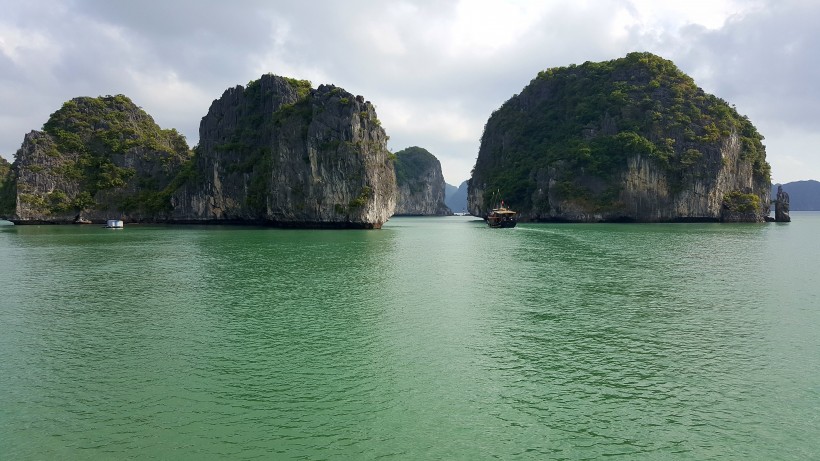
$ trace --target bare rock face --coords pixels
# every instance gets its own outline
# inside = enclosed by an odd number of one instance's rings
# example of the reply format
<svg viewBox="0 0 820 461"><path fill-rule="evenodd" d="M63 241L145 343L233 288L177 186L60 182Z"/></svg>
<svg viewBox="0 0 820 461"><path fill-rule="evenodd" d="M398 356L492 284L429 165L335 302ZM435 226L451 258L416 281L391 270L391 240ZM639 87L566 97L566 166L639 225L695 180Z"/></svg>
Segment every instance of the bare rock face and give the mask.
<svg viewBox="0 0 820 461"><path fill-rule="evenodd" d="M525 220L588 222L613 221L657 222L688 221L760 222L768 215L770 179L762 138L752 124L725 101L705 93L670 62L648 53L630 53L627 57L600 63L587 63L542 71L525 89L492 114L486 125L468 193L470 213L481 216L502 199Z"/></svg>
<svg viewBox="0 0 820 461"><path fill-rule="evenodd" d="M308 82L267 74L243 87L227 89L220 99L214 101L200 125L200 140L190 178L173 195L171 220L178 222L245 222L287 227L359 228L379 228L394 213L396 197L396 181L392 157L386 147L387 137L370 102L332 85L325 85L313 90Z"/></svg>
<svg viewBox="0 0 820 461"><path fill-rule="evenodd" d="M444 202L445 194L445 183L439 160L425 149L418 147L410 147L396 153L395 165L398 187L398 194L395 215L442 216L453 214Z"/></svg>
<svg viewBox="0 0 820 461"><path fill-rule="evenodd" d="M41 131L32 131L26 135L13 165L14 195L15 199L14 212L10 218L16 224L39 223L103 222L114 217L130 221L155 221L163 218L170 208L167 194L177 173L191 155L183 136L173 130L161 130L150 116L123 95L94 98L83 97L70 100L51 116Z"/></svg>
<svg viewBox="0 0 820 461"><path fill-rule="evenodd" d="M777 191L776 199L775 204L775 222L791 222L789 211L790 213L790 201L789 194L783 190L782 185L779 185Z"/></svg>

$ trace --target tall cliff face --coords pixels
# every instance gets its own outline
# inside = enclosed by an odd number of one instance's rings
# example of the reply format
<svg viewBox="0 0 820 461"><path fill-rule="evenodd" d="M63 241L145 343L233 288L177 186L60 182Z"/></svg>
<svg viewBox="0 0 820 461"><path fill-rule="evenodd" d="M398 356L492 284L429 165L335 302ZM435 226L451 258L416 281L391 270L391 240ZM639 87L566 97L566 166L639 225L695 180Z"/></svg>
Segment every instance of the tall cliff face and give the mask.
<svg viewBox="0 0 820 461"><path fill-rule="evenodd" d="M324 85L312 90L310 83L267 74L243 87L231 88L213 103L200 125L200 140L191 177L173 196L173 220L185 222L254 222L280 226L358 228L379 228L395 210L396 182L392 157L386 147L387 137L370 102L331 85Z"/></svg>
<svg viewBox="0 0 820 461"><path fill-rule="evenodd" d="M13 172L12 165L4 158L0 156L0 219L8 219L14 212L16 201L16 178Z"/></svg>
<svg viewBox="0 0 820 461"><path fill-rule="evenodd" d="M80 97L66 102L61 109L52 114L42 131L32 131L26 135L13 165L13 173L16 180L15 209L11 220L17 223L45 222L54 223L68 223L78 221L104 222L108 218L117 217L132 221L154 221L163 217L170 209L168 189L181 167L191 156L185 138L173 130L161 130L152 118L123 95L94 98Z"/></svg>
<svg viewBox="0 0 820 461"><path fill-rule="evenodd" d="M440 216L453 214L444 202L445 194L445 184L440 163L437 158L428 151L422 148L413 146L396 153L395 167L398 186L397 204L395 215L413 215L420 216L427 215Z"/></svg>
<svg viewBox="0 0 820 461"><path fill-rule="evenodd" d="M768 214L769 169L761 137L753 125L724 101L705 93L670 62L648 53L633 53L622 59L547 70L539 74L525 89L492 114L486 125L469 190L470 213L481 216L500 199L522 213L523 219L591 222L604 221L762 221Z"/></svg>

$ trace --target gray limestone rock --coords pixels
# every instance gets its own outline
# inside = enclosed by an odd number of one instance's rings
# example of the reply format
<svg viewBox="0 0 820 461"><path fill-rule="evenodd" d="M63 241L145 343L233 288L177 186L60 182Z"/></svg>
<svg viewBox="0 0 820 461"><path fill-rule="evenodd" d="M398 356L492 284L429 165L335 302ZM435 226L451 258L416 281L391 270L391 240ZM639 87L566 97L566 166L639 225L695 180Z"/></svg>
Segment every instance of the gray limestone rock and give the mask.
<svg viewBox="0 0 820 461"><path fill-rule="evenodd" d="M768 213L770 178L762 138L751 123L726 102L706 93L670 62L648 53L632 53L621 59L545 70L491 115L485 127L468 194L469 211L481 217L501 199L521 214L520 219L533 221L612 222L736 221L761 222Z"/></svg>
<svg viewBox="0 0 820 461"><path fill-rule="evenodd" d="M782 186L778 186L775 204L775 222L790 222L790 217L789 213L790 209L790 203L789 194L783 190Z"/></svg>
<svg viewBox="0 0 820 461"><path fill-rule="evenodd" d="M387 137L370 102L332 85L324 85L312 90L310 83L267 74L243 87L239 86L227 90L220 99L214 101L200 125L200 143L196 151L194 170L195 176L172 195L173 220L179 222L247 222L286 227L379 228L395 212L396 182L392 157L386 147Z"/></svg>
<svg viewBox="0 0 820 461"><path fill-rule="evenodd" d="M164 192L171 184L183 164L191 155L184 138L175 131L160 129L150 116L123 95L96 98L82 97L70 100L51 116L41 131L27 133L12 165L16 176L15 207L11 220L17 224L42 223L104 222L111 218L151 222L161 220L170 207Z"/></svg>
<svg viewBox="0 0 820 461"><path fill-rule="evenodd" d="M395 165L398 185L398 194L395 215L437 216L452 215L451 211L444 202L445 194L445 184L440 163L437 158L425 149L418 147L410 147L396 153Z"/></svg>

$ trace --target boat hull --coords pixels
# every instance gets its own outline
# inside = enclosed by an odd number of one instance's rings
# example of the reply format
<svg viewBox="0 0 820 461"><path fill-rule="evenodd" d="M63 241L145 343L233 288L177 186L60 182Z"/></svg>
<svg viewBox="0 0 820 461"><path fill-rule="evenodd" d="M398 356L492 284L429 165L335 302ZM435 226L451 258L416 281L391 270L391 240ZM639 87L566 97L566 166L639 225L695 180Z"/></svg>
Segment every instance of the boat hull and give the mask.
<svg viewBox="0 0 820 461"><path fill-rule="evenodd" d="M488 221L488 226L492 228L514 228L518 222L514 220L505 220L507 221L502 221L496 222Z"/></svg>

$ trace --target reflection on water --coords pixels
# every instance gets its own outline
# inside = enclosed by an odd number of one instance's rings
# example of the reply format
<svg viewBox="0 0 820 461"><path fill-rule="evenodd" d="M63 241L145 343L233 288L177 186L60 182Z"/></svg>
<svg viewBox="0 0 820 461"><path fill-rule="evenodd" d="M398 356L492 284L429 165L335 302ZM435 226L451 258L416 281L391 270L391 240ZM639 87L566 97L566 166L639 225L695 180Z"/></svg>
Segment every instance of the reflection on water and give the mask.
<svg viewBox="0 0 820 461"><path fill-rule="evenodd" d="M394 218L380 231L301 231L257 228L131 226L119 232L90 226L22 226L0 229L0 350L5 360L0 361L0 451L16 458L315 458L483 459L487 458L590 459L622 454L631 459L810 459L819 450L815 436L820 344L816 331L818 291L811 279L820 261L818 246L809 244L820 227L820 215L796 213L790 225L520 225L513 229L491 229L471 217Z"/></svg>

